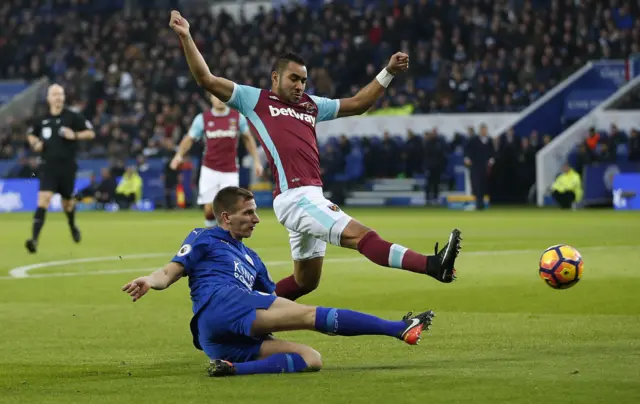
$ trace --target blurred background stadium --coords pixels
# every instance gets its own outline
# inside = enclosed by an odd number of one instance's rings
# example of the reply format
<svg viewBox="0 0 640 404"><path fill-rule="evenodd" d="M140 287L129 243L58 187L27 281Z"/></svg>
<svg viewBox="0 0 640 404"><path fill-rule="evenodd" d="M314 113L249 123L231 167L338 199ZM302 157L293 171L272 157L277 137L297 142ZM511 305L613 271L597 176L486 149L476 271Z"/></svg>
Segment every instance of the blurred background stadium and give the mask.
<svg viewBox="0 0 640 404"><path fill-rule="evenodd" d="M396 79L384 98L365 116L318 124L325 188L338 203L349 205L442 205L469 208L465 196L471 193L468 171L463 164L464 147L470 136L478 136L484 123L496 155L487 196L491 204L555 204L548 191L564 162L568 160L582 177L584 197L578 206L613 205L613 177L620 173L640 171L640 125L639 60L634 57L640 45L640 26L638 2L535 0L466 1L406 0L283 1L15 0L0 5L0 177L0 211L31 211L35 208L37 157L28 150L24 135L31 116L44 110L44 91L49 83L58 82L66 88L69 106L85 114L95 125L97 136L93 142L83 142L77 190L101 183L107 172L119 179L126 167L134 165L144 180L140 209L193 206L201 149L193 147L188 164L183 164L178 189L163 186L168 162L195 115L209 106L190 74L177 39L167 26L167 9L180 8L192 21L193 35L214 73L267 89L273 56L288 49L301 53L309 63L309 93L331 97L347 97L372 79L395 50L411 54L410 73ZM259 192L261 206L270 204L269 172L264 179L251 177L251 162L240 149L241 183ZM441 191L437 197L425 192L429 170L441 170L440 180L430 186ZM632 198L617 205L639 206ZM624 186L637 188L636 175ZM92 209L90 197L82 207Z"/></svg>

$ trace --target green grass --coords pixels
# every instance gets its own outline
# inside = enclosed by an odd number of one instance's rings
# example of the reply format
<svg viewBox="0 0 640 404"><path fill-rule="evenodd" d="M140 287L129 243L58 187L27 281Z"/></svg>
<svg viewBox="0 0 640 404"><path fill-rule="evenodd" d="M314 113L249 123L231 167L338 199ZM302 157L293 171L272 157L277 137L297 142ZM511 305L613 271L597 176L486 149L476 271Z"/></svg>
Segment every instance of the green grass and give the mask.
<svg viewBox="0 0 640 404"><path fill-rule="evenodd" d="M77 217L85 238L81 246L73 245L63 215L49 213L37 256L29 256L22 246L30 231L30 214L0 215L0 403L186 403L221 401L255 403L325 402L329 403L404 402L429 403L640 403L640 220L637 214L608 211L565 212L546 210L495 210L475 212L412 209L348 210L350 214L376 229L383 237L430 254L435 241L443 242L454 225L463 231L464 247L458 263L459 280L447 286L427 277L375 266L352 251L329 247L321 287L300 301L308 304L349 308L395 319L410 311L435 310L437 314L432 331L415 348L388 337L330 337L311 332L283 333L281 337L308 344L323 354L325 369L315 374L254 376L219 379L206 378L206 357L192 346L188 325L191 312L187 283L183 280L164 292L153 292L134 305L119 288L130 279L164 264L177 250L190 229L201 225L200 212L154 213L80 213ZM560 243L569 243L581 251L586 265L583 279L573 289L558 291L547 287L537 274L537 261L543 248ZM262 211L262 222L248 245L258 250L276 280L291 273L287 231L277 223L271 211ZM11 279L8 271L23 265L109 256L112 260L75 263L31 269L29 279ZM156 254L142 258L128 258L136 254Z"/></svg>

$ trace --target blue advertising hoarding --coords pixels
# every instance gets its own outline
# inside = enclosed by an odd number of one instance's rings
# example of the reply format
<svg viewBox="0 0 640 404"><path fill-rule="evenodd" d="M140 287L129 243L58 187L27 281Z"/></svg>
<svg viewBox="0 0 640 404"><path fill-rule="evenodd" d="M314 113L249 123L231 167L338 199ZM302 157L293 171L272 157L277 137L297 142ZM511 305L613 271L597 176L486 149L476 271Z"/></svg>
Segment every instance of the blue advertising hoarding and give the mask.
<svg viewBox="0 0 640 404"><path fill-rule="evenodd" d="M39 183L39 179L5 179L0 181L0 213L17 212L32 212L36 210L38 197ZM133 210L146 211L153 211L155 206L153 202L144 198L132 207ZM61 198L59 194L55 194L52 199L48 210L52 212L62 212ZM78 178L75 183L74 192L78 192L91 184L89 178ZM95 204L92 203L88 204L78 204L78 210L91 210L95 209ZM110 204L104 208L108 211L118 211L117 204Z"/></svg>
<svg viewBox="0 0 640 404"><path fill-rule="evenodd" d="M593 204L606 203L611 201L613 197L614 183L614 178L622 173L640 173L640 163L626 162L621 162L617 163L607 163L593 164L585 167L583 176L584 192L584 204Z"/></svg>
<svg viewBox="0 0 640 404"><path fill-rule="evenodd" d="M39 188L39 179L6 179L0 181L0 213L11 212L26 212L35 211L37 207L37 196ZM52 199L50 204L49 211L62 211L61 200L60 196L56 194ZM90 184L90 179L80 178L75 182L74 192L81 190Z"/></svg>
<svg viewBox="0 0 640 404"><path fill-rule="evenodd" d="M564 118L568 120L576 120L586 115L609 97L612 95L611 91L607 90L575 90L568 94L565 100L564 113Z"/></svg>
<svg viewBox="0 0 640 404"><path fill-rule="evenodd" d="M627 173L623 174L618 174L613 177L613 205L615 210L640 210L640 173Z"/></svg>

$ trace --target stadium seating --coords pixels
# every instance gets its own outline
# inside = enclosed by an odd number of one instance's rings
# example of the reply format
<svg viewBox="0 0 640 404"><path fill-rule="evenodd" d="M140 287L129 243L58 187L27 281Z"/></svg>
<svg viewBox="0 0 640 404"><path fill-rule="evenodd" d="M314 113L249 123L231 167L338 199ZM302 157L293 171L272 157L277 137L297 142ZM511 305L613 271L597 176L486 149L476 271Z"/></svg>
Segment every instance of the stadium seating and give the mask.
<svg viewBox="0 0 640 404"><path fill-rule="evenodd" d="M309 65L309 93L332 97L348 96L372 79L394 51L401 50L412 54L410 73L397 80L372 113L384 113L388 108L412 106L402 113L496 112L517 112L523 109L590 59L623 57L638 49L639 23L631 16L640 15L637 2L622 6L609 1L585 0L577 3L554 0L492 1L447 1L409 0L396 1L346 0L330 2L306 1L307 6L297 5L256 15L252 20L237 20L225 11L213 16L207 9L187 9L186 13L191 23L194 38L215 73L255 86L268 87L270 66L275 55L289 49L303 54ZM85 144L81 154L83 158L164 157L172 153L174 145L187 130L194 116L206 106L201 90L192 79L176 38L167 26L167 12L152 0L137 2L145 7L125 11L123 0L33 0L29 2L9 1L0 6L0 53L0 75L5 78L33 80L44 75L66 86L69 104L91 119L98 133L96 141ZM402 176L405 168L400 152L395 173L367 173L367 153L382 141L374 135L366 149L356 140L349 154L339 155L344 163L334 178L344 182L357 182L366 177ZM25 122L0 125L0 160L23 155ZM453 161L461 156L452 149L443 182L455 177ZM398 150L404 150L404 139L395 138ZM637 93L626 104L637 105ZM630 154L621 146L619 156ZM195 157L201 152L197 147L192 152Z"/></svg>
<svg viewBox="0 0 640 404"><path fill-rule="evenodd" d="M268 87L268 71L274 55L290 47L306 56L310 69L310 91L321 95L339 97L352 94L354 87L369 81L395 50L404 50L412 55L411 73L397 83L378 107L390 107L409 103L415 106L413 113L471 111L519 111L590 58L598 56L617 57L628 52L631 36L625 35L621 39L599 38L617 25L607 25L603 15L594 15L595 1L570 2L554 1L491 2L459 1L454 4L418 0L385 2L387 6L372 7L384 2L362 1L338 1L325 5L320 2L309 2L310 8L297 7L255 17L255 21L235 21L228 13L212 16L202 11L189 12L194 36L216 72L249 84ZM166 10L150 7L125 14L123 1L57 0L54 8L49 1L35 0L28 3L8 2L0 8L0 20L4 28L0 44L3 54L0 71L5 78L34 79L44 74L65 84L71 103L85 112L101 130L100 144L86 155L117 154L124 150L142 151L155 136L178 137L186 131L191 119L202 107L201 93L191 78L175 37L168 29ZM22 146L2 135L3 149L11 142L12 155ZM614 8L613 15L618 27L626 27L627 22ZM592 17L603 29L598 30L585 25ZM296 26L296 34L287 40L291 26ZM637 15L636 4L632 2L631 15ZM152 7L154 1L141 2ZM321 13L313 10L322 5Z"/></svg>

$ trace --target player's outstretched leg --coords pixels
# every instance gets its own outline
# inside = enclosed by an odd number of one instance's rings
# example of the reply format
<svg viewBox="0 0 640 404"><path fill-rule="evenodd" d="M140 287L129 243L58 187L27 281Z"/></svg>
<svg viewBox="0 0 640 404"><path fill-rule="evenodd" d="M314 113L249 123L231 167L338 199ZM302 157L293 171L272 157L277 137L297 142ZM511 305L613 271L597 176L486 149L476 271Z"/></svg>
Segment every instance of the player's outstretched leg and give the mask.
<svg viewBox="0 0 640 404"><path fill-rule="evenodd" d="M232 362L224 360L216 359L211 360L208 370L209 376L216 377L238 375L290 373L316 371L320 370L322 366L322 362L320 354L311 347L301 344L275 339L271 339L262 342L258 359L256 360L244 362Z"/></svg>
<svg viewBox="0 0 640 404"><path fill-rule="evenodd" d="M48 191L40 191L38 194L38 206L34 214L32 224L32 237L26 241L25 244L26 249L31 253L36 253L37 249L38 239L45 222L47 210L53 193Z"/></svg>
<svg viewBox="0 0 640 404"><path fill-rule="evenodd" d="M349 336L372 335L382 335L397 338L411 345L418 344L422 331L429 328L435 315L431 310L414 316L410 312L401 321L389 321L372 315L345 309L318 307L302 305L282 298L277 298L268 310L256 310L256 319L251 326L251 334L255 336L264 335L281 331L304 330L312 330L331 335Z"/></svg>
<svg viewBox="0 0 640 404"><path fill-rule="evenodd" d="M423 330L429 329L435 313L429 311L413 316L411 312L398 321L389 321L370 315L350 310L308 306L298 304L283 298L277 298L268 310L256 310L256 317L250 330L253 336L267 335L273 332L299 330L313 330L330 335L352 336L369 335L382 335L396 338L414 346L419 342ZM288 373L317 370L322 366L320 355L310 347L278 340L265 340L262 344L258 360L233 363L229 361L217 359L211 360L208 371L210 376L219 377L224 376L273 373Z"/></svg>
<svg viewBox="0 0 640 404"><path fill-rule="evenodd" d="M419 273L424 273L444 283L449 283L456 279L455 262L461 247L461 232L455 228L449 235L448 241L440 251L436 242L434 255L423 255L398 244L391 243L381 238L375 231L368 228L355 220L351 220L342 233L341 244L344 247L357 249L363 255L376 264L387 267L397 268Z"/></svg>
<svg viewBox="0 0 640 404"><path fill-rule="evenodd" d="M62 199L62 205L66 215L68 223L74 242L79 243L81 240L81 235L80 231L76 225L75 220L75 204L73 199Z"/></svg>
<svg viewBox="0 0 640 404"><path fill-rule="evenodd" d="M339 232L337 239L342 247L356 249L363 255L371 261L382 266L402 269L418 273L426 274L444 283L449 283L456 279L455 261L461 248L461 232L455 228L450 234L447 242L443 248L439 250L436 242L434 255L426 256L402 246L384 240L373 230L350 218L341 234ZM291 300L295 300L313 291L319 284L323 261L323 257L316 257L302 261L294 261L294 274L280 280L276 285L276 295Z"/></svg>

